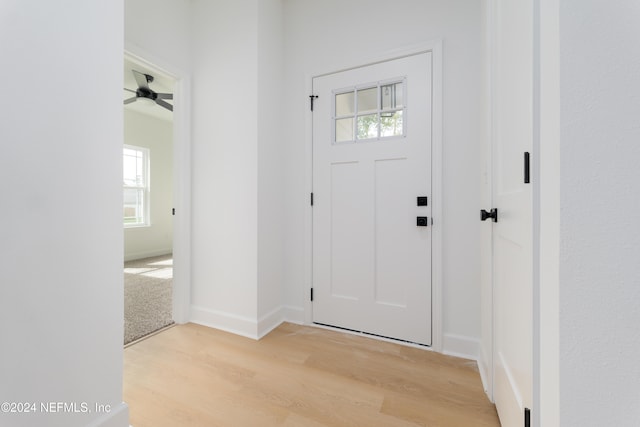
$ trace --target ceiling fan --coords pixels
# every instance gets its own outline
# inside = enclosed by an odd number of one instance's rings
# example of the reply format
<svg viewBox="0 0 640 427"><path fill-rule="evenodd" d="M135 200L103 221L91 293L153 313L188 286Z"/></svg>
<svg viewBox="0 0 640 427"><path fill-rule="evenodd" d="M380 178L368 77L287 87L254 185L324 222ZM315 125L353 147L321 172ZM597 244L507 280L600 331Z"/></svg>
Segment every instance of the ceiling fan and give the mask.
<svg viewBox="0 0 640 427"><path fill-rule="evenodd" d="M152 90L148 85L154 81L153 76L133 70L132 71L139 88L135 91L130 89L124 88L124 90L135 93L134 97L124 100L125 105L139 100L157 104L173 112L173 106L164 100L173 100L173 94L167 93L158 93Z"/></svg>

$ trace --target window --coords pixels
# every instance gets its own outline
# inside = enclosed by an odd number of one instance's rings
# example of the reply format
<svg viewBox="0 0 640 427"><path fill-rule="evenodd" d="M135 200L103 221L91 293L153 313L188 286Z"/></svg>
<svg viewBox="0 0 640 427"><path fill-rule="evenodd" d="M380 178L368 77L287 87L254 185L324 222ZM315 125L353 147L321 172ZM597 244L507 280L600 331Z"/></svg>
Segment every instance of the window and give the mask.
<svg viewBox="0 0 640 427"><path fill-rule="evenodd" d="M141 147L125 146L123 150L123 181L124 185L123 202L123 218L125 227L130 227L149 226L149 150Z"/></svg>
<svg viewBox="0 0 640 427"><path fill-rule="evenodd" d="M405 115L406 103L404 102L405 80L397 80L392 82L382 83L334 92L334 112L333 117L334 133L334 143L355 142L365 140L377 140L382 138L404 136L406 124Z"/></svg>

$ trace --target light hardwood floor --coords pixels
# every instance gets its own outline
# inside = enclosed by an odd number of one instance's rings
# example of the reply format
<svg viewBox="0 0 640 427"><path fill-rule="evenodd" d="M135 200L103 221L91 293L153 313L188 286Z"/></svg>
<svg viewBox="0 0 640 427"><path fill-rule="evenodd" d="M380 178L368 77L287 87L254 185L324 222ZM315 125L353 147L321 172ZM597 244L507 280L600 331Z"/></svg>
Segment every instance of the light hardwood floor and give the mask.
<svg viewBox="0 0 640 427"><path fill-rule="evenodd" d="M500 426L495 409L484 394L475 362L441 355L430 351L328 330L284 323L259 342L194 324L176 326L125 349L124 399L130 408L130 424L134 427L180 427L203 426L210 427L317 426L426 426L435 427Z"/></svg>

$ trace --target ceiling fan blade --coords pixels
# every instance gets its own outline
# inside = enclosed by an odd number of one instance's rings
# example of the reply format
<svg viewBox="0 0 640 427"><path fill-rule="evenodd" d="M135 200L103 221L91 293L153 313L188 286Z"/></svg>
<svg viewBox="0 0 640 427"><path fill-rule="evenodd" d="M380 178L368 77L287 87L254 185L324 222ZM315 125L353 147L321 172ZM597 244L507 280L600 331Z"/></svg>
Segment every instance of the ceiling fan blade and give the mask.
<svg viewBox="0 0 640 427"><path fill-rule="evenodd" d="M124 100L124 105L129 104L136 101L137 99L137 97L133 97L131 98L130 98L126 100Z"/></svg>
<svg viewBox="0 0 640 427"><path fill-rule="evenodd" d="M157 97L160 99L164 99L173 100L173 94L167 93L157 93Z"/></svg>
<svg viewBox="0 0 640 427"><path fill-rule="evenodd" d="M143 87L149 89L148 83L146 75L135 70L131 70L139 87Z"/></svg>
<svg viewBox="0 0 640 427"><path fill-rule="evenodd" d="M130 91L128 92L137 93L135 92L137 91L126 88L122 88L126 91Z"/></svg>
<svg viewBox="0 0 640 427"><path fill-rule="evenodd" d="M173 111L173 106L170 104L159 98L157 98L156 101L157 104L169 110L169 111Z"/></svg>

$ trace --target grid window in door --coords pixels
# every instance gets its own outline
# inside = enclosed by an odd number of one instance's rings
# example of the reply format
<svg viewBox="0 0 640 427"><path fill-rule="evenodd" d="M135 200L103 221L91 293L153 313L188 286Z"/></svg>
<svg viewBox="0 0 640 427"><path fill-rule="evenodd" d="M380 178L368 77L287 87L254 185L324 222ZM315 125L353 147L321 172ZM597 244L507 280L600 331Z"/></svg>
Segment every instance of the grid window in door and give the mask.
<svg viewBox="0 0 640 427"><path fill-rule="evenodd" d="M149 226L149 192L150 187L149 182L149 150L141 147L125 146L123 149L123 217L124 227Z"/></svg>
<svg viewBox="0 0 640 427"><path fill-rule="evenodd" d="M343 143L376 140L383 138L406 136L406 110L405 93L406 79L334 91L333 118L333 143Z"/></svg>

